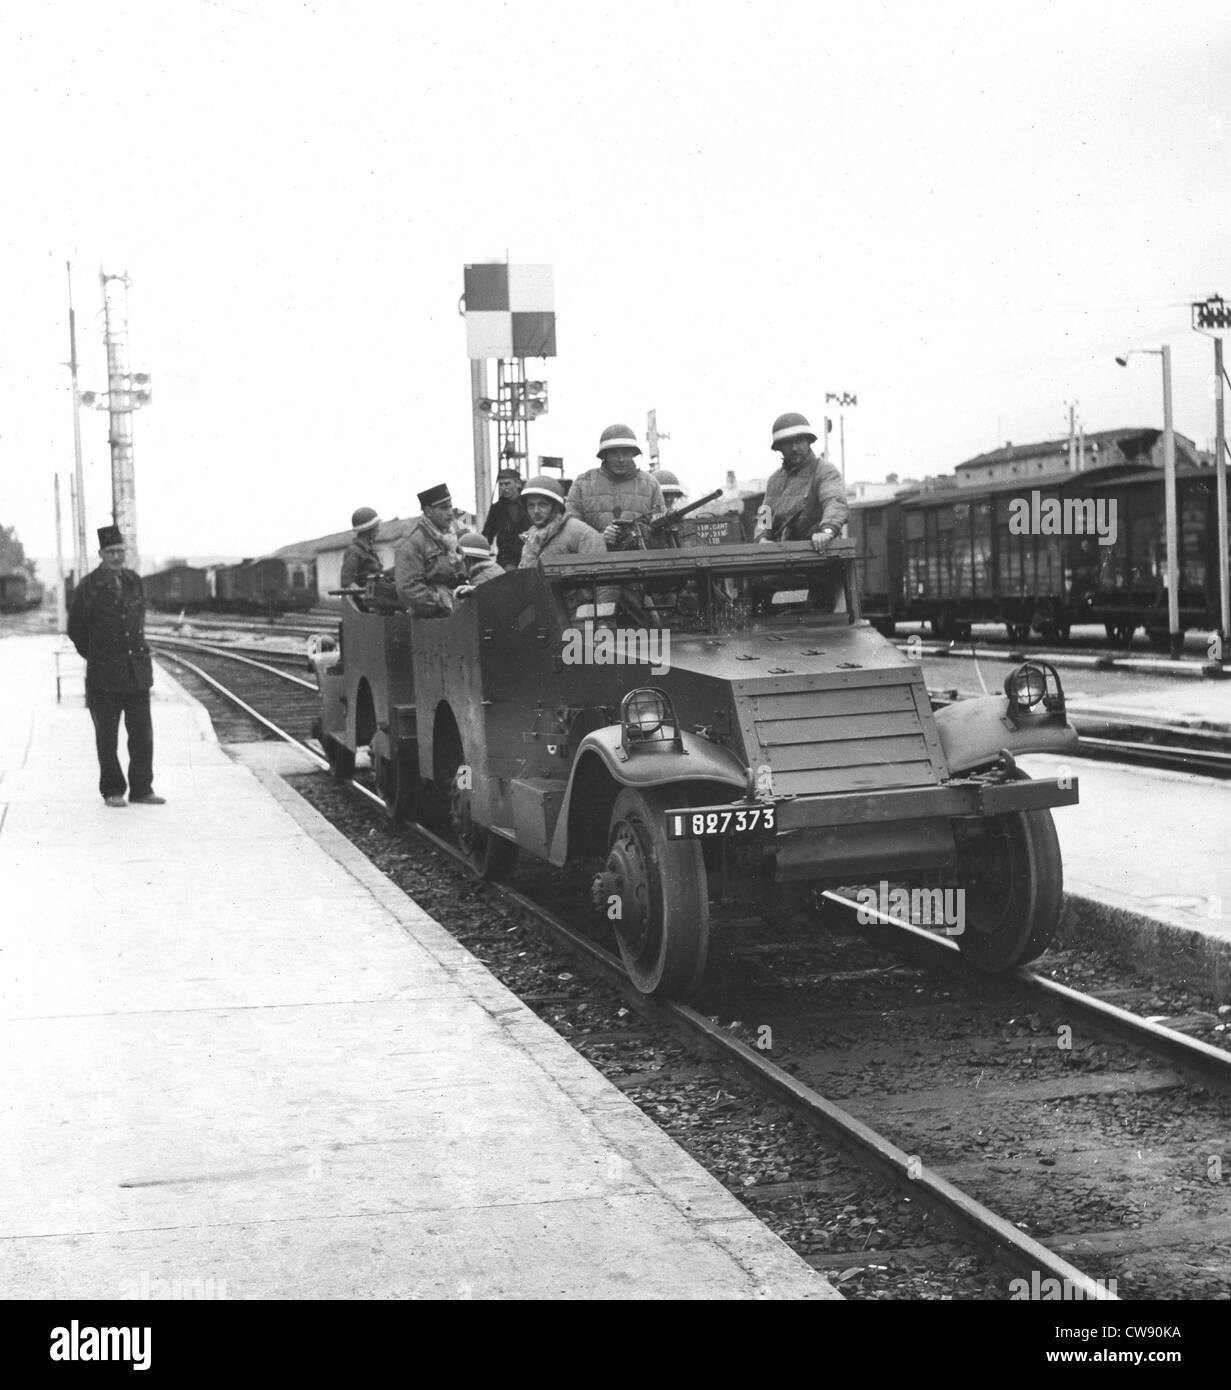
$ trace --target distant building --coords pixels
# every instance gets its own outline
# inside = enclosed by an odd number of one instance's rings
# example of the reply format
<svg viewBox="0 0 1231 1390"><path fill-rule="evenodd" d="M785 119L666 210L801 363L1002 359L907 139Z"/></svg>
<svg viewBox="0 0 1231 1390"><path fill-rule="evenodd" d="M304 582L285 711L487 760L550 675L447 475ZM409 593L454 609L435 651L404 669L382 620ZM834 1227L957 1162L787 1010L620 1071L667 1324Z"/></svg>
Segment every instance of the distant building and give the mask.
<svg viewBox="0 0 1231 1390"><path fill-rule="evenodd" d="M272 553L289 561L302 559L303 555L310 555L315 562L318 602L323 606L338 606L340 600L330 596L329 591L340 589L341 568L345 553L355 536L353 527L310 540L302 541ZM409 520L395 518L384 522L378 527L375 541L383 566L390 569L393 564L394 552L410 524Z"/></svg>
<svg viewBox="0 0 1231 1390"><path fill-rule="evenodd" d="M1009 444L956 465L955 473L959 487L985 486L1015 479L1026 481L1030 478L1069 470L1069 438L1065 437L1024 445ZM1095 432L1081 437L1077 471L1129 464L1145 467L1163 468L1163 433L1160 429L1138 428ZM1203 466L1209 458L1192 440L1176 432L1175 436L1176 462Z"/></svg>
<svg viewBox="0 0 1231 1390"><path fill-rule="evenodd" d="M918 490L923 486L921 480L913 478L900 479L898 474L889 474L883 482L855 481L847 484L846 495L849 500L861 502L877 502L890 500L900 492Z"/></svg>

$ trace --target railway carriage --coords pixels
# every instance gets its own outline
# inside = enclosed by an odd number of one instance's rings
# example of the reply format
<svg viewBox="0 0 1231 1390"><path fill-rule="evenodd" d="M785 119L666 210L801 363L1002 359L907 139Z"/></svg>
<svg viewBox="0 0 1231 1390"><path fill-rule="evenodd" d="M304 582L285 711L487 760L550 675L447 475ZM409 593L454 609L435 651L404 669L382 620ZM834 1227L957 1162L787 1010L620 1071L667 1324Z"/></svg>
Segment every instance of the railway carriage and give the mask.
<svg viewBox="0 0 1231 1390"><path fill-rule="evenodd" d="M596 911L612 923L630 976L644 993L685 994L698 983L705 963L710 899L745 894L768 906L831 886L884 881L965 889L965 929L957 944L978 969L1003 970L1038 956L1051 940L1060 911L1062 866L1049 808L1077 801L1072 779L1030 781L1016 768L1016 753L1071 751L1076 743L1057 674L1041 662L1016 669L1002 694L932 712L921 670L861 619L851 542L837 542L823 558L806 543L721 545L546 558L535 568L508 572L459 599L450 617L422 620L344 596L338 653L321 655L319 734L336 775L349 777L364 746L390 814L452 829L477 875L511 876L520 852L555 865L588 865Z"/></svg>
<svg viewBox="0 0 1231 1390"><path fill-rule="evenodd" d="M19 571L0 575L0 612L11 613L19 613L37 607L42 603L44 594L43 586L36 581L32 581L24 571Z"/></svg>
<svg viewBox="0 0 1231 1390"><path fill-rule="evenodd" d="M177 565L142 577L142 583L148 605L154 610L176 612L197 612L208 607L212 601L208 572L204 569L183 565Z"/></svg>
<svg viewBox="0 0 1231 1390"><path fill-rule="evenodd" d="M1033 630L1049 641L1065 641L1074 623L1103 623L1109 639L1126 646L1141 626L1156 645L1168 645L1164 481L1158 469L1121 465L1075 474L1067 472L987 486L901 494L889 502L852 503L850 529L860 549L865 610L879 630L891 636L898 622L926 622L941 640L967 639L973 622L1003 622L1011 640L1024 641ZM1218 543L1213 478L1209 470L1182 463L1177 469L1180 536L1180 622L1183 629L1217 626ZM1093 534L1048 534L1032 528L1021 533L1014 523L1013 504L1032 503L1037 493L1039 509L1080 505L1115 506L1115 537L1105 545Z"/></svg>

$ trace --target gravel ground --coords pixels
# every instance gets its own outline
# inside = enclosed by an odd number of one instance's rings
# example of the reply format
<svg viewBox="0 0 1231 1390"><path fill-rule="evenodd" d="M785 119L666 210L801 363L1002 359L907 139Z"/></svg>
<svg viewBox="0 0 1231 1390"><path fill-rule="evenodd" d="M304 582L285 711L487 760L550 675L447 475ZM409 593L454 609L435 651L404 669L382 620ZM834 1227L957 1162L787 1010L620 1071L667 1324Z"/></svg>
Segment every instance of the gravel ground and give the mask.
<svg viewBox="0 0 1231 1390"><path fill-rule="evenodd" d="M873 1299L1007 1299L1010 1275L948 1232L914 1202L836 1154L802 1122L682 1044L668 1029L642 1018L608 985L580 975L580 968L538 937L517 907L408 834L393 832L379 813L321 775L290 778L295 788L356 844L386 874L458 938L501 979L782 1238L851 1297ZM518 877L519 888L563 913L584 899L584 883L549 870L531 866ZM732 1021L733 1032L748 1033L746 1026Z"/></svg>

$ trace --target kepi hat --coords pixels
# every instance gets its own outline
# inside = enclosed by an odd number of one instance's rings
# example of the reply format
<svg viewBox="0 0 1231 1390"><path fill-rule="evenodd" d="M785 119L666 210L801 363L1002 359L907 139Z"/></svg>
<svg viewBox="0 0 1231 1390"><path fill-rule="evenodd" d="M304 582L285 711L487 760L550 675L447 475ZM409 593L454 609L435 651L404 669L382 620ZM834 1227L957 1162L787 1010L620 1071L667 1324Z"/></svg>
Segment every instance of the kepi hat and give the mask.
<svg viewBox="0 0 1231 1390"><path fill-rule="evenodd" d="M98 528L99 548L103 549L126 545L119 527L114 524Z"/></svg>
<svg viewBox="0 0 1231 1390"><path fill-rule="evenodd" d="M440 505L451 505L452 501L449 486L444 483L417 494L420 506L423 510Z"/></svg>

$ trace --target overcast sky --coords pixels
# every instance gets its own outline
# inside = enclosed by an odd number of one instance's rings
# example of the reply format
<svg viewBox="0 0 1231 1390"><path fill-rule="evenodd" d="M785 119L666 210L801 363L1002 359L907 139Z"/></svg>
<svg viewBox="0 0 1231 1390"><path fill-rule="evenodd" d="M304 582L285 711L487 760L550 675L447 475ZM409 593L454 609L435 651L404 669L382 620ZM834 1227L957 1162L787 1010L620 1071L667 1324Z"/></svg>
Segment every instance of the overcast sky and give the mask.
<svg viewBox="0 0 1231 1390"><path fill-rule="evenodd" d="M943 471L1000 443L1063 435L1071 400L1088 430L1162 423L1159 359L1112 360L1125 347L1174 346L1176 427L1204 445L1213 433L1211 341L1190 331L1188 301L1231 288L1231 11L1223 3L899 4L551 0L521 5L484 0L413 6L349 0L35 0L0 17L4 286L0 331L0 522L16 525L31 554L54 554L53 474L72 470L65 259L73 258L83 390L105 387L99 266L130 275L131 367L153 374L155 403L134 419L141 556L252 554L345 526L357 504L410 516L418 489L447 480L461 501L473 500L468 364L458 302L465 262L501 259L554 266L559 357L543 365L552 408L531 430L531 453L563 454L573 475L590 465L601 428L625 420L643 437L649 407L670 436L662 455L697 495L735 471L765 476L771 419L790 408L821 418L827 390L858 393L845 422L849 478ZM83 413L89 532L111 519L106 415Z"/></svg>

